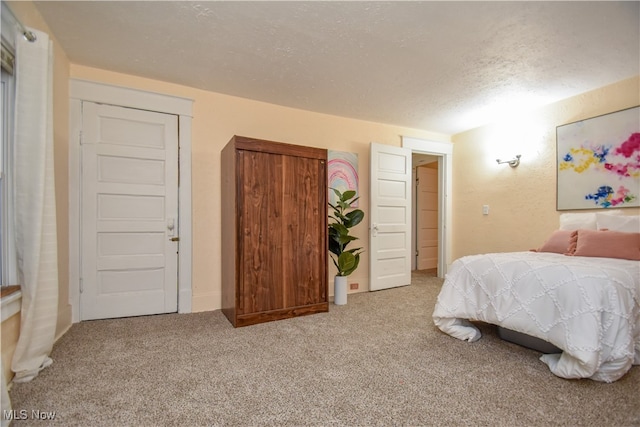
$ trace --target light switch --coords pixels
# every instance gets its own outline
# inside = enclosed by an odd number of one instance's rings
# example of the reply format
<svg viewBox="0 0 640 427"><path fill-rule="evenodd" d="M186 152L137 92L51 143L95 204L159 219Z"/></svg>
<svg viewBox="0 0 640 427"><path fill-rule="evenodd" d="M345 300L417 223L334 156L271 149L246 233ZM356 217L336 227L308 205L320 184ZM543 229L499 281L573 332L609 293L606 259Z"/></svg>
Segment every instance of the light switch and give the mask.
<svg viewBox="0 0 640 427"><path fill-rule="evenodd" d="M489 205L483 205L482 207L482 211L483 215L488 215L489 213Z"/></svg>

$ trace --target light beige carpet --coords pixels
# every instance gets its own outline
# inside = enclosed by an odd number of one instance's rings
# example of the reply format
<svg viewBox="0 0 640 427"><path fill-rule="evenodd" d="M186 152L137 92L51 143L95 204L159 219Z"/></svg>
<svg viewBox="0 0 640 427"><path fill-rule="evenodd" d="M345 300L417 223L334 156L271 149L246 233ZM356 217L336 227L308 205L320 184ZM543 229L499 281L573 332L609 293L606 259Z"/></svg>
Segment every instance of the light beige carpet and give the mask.
<svg viewBox="0 0 640 427"><path fill-rule="evenodd" d="M640 425L640 367L634 367L624 378L612 384L557 378L537 359L541 354L498 339L494 325L479 324L484 338L470 345L437 331L430 318L442 280L417 274L411 286L383 291L350 295L346 306L329 306L331 312L234 329L220 311L182 315L175 314L124 319L83 322L72 327L53 348L54 364L31 383L13 385L11 396L15 410L56 411L55 425L103 426L206 426L463 426L537 426L560 425L627 426ZM29 419L14 422L14 426L50 424Z"/></svg>

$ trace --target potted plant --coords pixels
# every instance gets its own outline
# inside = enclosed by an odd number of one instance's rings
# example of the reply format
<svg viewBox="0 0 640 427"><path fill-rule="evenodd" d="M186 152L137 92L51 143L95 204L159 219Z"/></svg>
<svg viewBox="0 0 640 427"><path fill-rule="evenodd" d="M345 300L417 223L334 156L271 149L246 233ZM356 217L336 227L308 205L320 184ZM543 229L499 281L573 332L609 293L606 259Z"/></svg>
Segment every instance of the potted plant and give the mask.
<svg viewBox="0 0 640 427"><path fill-rule="evenodd" d="M330 221L328 225L329 243L329 248L332 260L338 271L334 281L334 302L337 306L346 304L347 296L347 276L354 272L358 267L360 259L360 255L363 251L362 248L346 248L349 244L358 238L349 234L349 230L359 224L364 219L364 212L359 209L353 209L352 204L359 199L354 190L348 190L343 193L334 188L331 188L337 197L337 201L335 205L328 203L333 210L333 214L329 215Z"/></svg>

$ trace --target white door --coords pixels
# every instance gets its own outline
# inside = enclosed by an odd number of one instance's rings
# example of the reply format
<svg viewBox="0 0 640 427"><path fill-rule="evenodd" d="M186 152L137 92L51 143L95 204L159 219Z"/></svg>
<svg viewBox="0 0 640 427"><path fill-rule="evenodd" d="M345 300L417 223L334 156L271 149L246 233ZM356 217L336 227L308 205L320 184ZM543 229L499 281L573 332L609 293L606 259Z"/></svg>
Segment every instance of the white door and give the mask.
<svg viewBox="0 0 640 427"><path fill-rule="evenodd" d="M80 311L82 320L165 313L177 311L178 137L177 116L128 108L83 102L82 120L81 265L81 280Z"/></svg>
<svg viewBox="0 0 640 427"><path fill-rule="evenodd" d="M438 254L438 170L423 166L416 169L418 186L417 187L416 208L417 216L416 220L417 238L417 270L437 269Z"/></svg>
<svg viewBox="0 0 640 427"><path fill-rule="evenodd" d="M370 290L378 290L411 284L411 150L407 148L389 146L375 143L371 143L370 218Z"/></svg>

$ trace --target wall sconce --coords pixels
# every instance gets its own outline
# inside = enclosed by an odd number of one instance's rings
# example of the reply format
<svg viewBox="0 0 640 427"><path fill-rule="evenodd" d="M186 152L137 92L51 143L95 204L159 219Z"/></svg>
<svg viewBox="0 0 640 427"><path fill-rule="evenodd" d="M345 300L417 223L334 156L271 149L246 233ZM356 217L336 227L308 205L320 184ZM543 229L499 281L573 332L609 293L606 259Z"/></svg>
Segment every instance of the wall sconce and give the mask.
<svg viewBox="0 0 640 427"><path fill-rule="evenodd" d="M521 155L519 154L517 155L516 155L514 159L508 160L504 160L496 159L496 161L498 164L502 164L506 163L509 164L510 167L514 168L518 166L520 162Z"/></svg>

